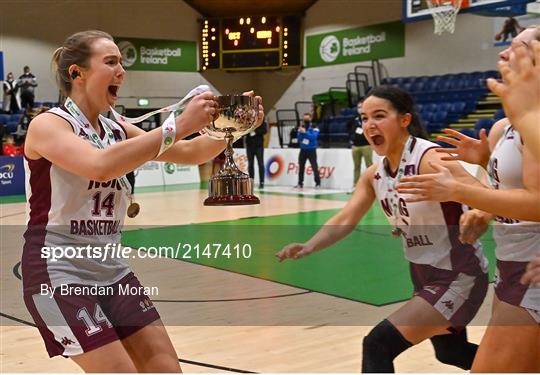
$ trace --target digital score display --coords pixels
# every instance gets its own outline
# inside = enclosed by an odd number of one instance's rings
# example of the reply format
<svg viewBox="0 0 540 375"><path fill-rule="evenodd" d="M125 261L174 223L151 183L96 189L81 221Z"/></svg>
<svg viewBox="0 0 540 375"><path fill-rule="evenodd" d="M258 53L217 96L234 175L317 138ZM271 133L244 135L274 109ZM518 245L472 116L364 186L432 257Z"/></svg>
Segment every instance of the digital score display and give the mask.
<svg viewBox="0 0 540 375"><path fill-rule="evenodd" d="M278 17L255 16L224 19L206 19L201 21L200 60L200 67L202 71L209 69L240 70L277 69L289 66L301 66L301 18L296 16Z"/></svg>

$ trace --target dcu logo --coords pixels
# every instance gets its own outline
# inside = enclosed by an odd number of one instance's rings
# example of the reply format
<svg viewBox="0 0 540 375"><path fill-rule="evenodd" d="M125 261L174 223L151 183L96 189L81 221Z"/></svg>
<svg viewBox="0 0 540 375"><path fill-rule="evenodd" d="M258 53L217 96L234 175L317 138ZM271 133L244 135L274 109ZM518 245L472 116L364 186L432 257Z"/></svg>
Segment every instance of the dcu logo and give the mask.
<svg viewBox="0 0 540 375"><path fill-rule="evenodd" d="M284 161L282 157L277 155L270 157L266 165L266 174L270 179L274 179L278 177L280 177L279 176L283 170L284 166Z"/></svg>
<svg viewBox="0 0 540 375"><path fill-rule="evenodd" d="M6 164L2 166L0 166L0 180L8 179L9 180L13 179L14 175L15 164Z"/></svg>

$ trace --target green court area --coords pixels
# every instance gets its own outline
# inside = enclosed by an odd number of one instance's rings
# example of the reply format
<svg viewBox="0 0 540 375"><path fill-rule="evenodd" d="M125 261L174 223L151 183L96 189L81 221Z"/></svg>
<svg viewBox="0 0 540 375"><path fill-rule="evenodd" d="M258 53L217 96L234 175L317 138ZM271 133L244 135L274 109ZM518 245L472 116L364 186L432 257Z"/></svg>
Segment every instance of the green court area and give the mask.
<svg viewBox="0 0 540 375"><path fill-rule="evenodd" d="M392 303L410 298L412 291L408 263L404 258L401 239L395 239L379 208L374 206L351 234L339 243L323 251L299 260L279 262L274 254L290 242L304 242L317 232L321 225L339 210L329 210L264 217L256 217L233 221L142 229L124 232L122 244L133 248L142 247L152 252L157 248L162 247L161 251L169 257L192 263L199 264L352 300L377 305ZM490 231L483 238L484 250L490 262L490 274L493 275L494 261L494 243Z"/></svg>

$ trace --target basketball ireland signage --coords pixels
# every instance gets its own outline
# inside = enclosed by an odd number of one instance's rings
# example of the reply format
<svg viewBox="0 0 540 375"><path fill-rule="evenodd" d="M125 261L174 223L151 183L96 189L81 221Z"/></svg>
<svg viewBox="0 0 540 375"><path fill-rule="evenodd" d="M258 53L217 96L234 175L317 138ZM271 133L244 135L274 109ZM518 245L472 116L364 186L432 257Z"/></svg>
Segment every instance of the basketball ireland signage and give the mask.
<svg viewBox="0 0 540 375"><path fill-rule="evenodd" d="M197 49L196 42L183 41L145 39L115 37L115 42L119 49L122 56L122 65L127 70L152 71L197 72Z"/></svg>
<svg viewBox="0 0 540 375"><path fill-rule="evenodd" d="M327 33L306 36L306 67L313 67L356 62L387 58L400 57L404 57L404 25L400 22L387 23L343 30Z"/></svg>

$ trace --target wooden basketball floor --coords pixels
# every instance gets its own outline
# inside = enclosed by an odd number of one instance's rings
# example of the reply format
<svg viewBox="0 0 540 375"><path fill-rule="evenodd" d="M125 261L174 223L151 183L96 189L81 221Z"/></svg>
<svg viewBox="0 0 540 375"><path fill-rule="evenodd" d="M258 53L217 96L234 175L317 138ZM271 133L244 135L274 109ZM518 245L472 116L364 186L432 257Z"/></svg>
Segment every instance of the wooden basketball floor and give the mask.
<svg viewBox="0 0 540 375"><path fill-rule="evenodd" d="M150 261L137 258L131 261L132 267L144 286L160 285L159 297L153 297L178 354L184 372L225 372L229 371L274 373L359 372L361 368L361 340L374 325L400 306L402 302L377 306L222 269L175 259L154 259ZM71 360L57 357L49 359L37 329L29 325L32 321L22 302L18 267L22 245L21 235L25 221L24 202L0 203L1 239L0 358L0 372L81 372ZM137 192L136 198L143 208L138 218L125 220L131 231L140 228L219 222L253 218L272 218L281 215L299 215L303 213L330 213L344 205L347 198L346 194L314 195L299 195L290 190L283 193L258 192L262 203L258 206L204 207L203 202L207 192L196 187L184 188L165 191ZM396 372L462 372L456 368L441 364L435 358L429 341L413 347L395 360ZM492 287L480 311L468 330L470 341L478 343L484 331L492 300ZM336 269L334 274L319 275L323 280L338 277L340 270ZM284 266L276 262L265 267L280 267ZM359 317L357 324L349 317Z"/></svg>

